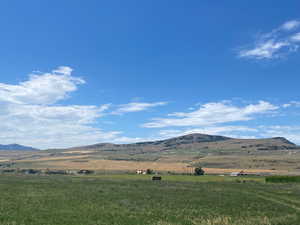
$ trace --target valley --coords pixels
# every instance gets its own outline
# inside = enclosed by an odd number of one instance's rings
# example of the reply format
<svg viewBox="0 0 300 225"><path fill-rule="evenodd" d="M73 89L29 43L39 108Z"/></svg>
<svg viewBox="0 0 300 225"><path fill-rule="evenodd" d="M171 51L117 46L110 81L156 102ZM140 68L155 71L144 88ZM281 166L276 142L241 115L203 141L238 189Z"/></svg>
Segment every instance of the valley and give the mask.
<svg viewBox="0 0 300 225"><path fill-rule="evenodd" d="M129 144L110 144L106 143L65 149L54 149L39 151L0 151L0 156L1 168L8 166L14 168L22 168L45 169L47 168L73 170L88 169L100 172L134 172L139 169L145 169L149 168L155 171L165 173L191 173L194 167L199 166L203 167L208 174L224 174L236 171L243 170L255 174L300 174L300 167L298 163L300 159L300 152L298 147L284 138L254 139L237 139L225 137L200 134L192 134L174 138L158 141Z"/></svg>

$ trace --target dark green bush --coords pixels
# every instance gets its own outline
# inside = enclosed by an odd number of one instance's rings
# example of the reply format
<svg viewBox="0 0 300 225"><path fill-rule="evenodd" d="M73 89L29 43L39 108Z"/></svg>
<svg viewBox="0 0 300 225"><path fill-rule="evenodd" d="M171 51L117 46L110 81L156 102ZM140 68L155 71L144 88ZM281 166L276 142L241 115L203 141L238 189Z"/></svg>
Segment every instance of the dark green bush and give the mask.
<svg viewBox="0 0 300 225"><path fill-rule="evenodd" d="M300 182L300 176L270 176L265 178L266 182L279 183L295 182Z"/></svg>
<svg viewBox="0 0 300 225"><path fill-rule="evenodd" d="M147 169L146 172L146 174L154 174L154 171L151 169Z"/></svg>
<svg viewBox="0 0 300 225"><path fill-rule="evenodd" d="M194 171L194 175L200 176L198 175L204 175L205 171L201 168L203 167L196 167Z"/></svg>

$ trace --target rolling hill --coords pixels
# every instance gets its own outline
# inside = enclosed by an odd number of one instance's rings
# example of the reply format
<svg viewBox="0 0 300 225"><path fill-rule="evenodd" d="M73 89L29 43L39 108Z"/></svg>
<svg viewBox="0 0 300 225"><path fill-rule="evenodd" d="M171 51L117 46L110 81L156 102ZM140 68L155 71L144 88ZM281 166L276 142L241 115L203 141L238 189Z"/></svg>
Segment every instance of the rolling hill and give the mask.
<svg viewBox="0 0 300 225"><path fill-rule="evenodd" d="M164 140L134 143L132 144L123 144L101 143L92 145L62 149L53 149L32 152L28 151L0 151L0 161L8 163L13 162L13 167L18 168L26 168L47 169L45 168L74 170L83 169L90 169L104 172L111 171L134 171L138 169L145 169L150 168L157 171L172 171L182 173L190 172L192 167L197 166L203 167L210 173L220 173L234 171L241 169L251 172L263 172L281 174L300 174L299 159L300 161L300 147L282 137L269 138L263 139L239 139L221 136L201 134L196 133L168 139Z"/></svg>
<svg viewBox="0 0 300 225"><path fill-rule="evenodd" d="M76 149L87 150L124 150L122 151L131 150L153 152L159 152L171 150L181 149L185 149L186 151L193 150L215 149L224 150L226 149L231 150L257 150L277 150L298 149L297 145L282 137L269 138L263 139L239 139L222 136L211 135L201 134L196 133L173 138L164 140L148 142L143 142L131 144L116 144L104 143L86 146L71 148L72 150Z"/></svg>

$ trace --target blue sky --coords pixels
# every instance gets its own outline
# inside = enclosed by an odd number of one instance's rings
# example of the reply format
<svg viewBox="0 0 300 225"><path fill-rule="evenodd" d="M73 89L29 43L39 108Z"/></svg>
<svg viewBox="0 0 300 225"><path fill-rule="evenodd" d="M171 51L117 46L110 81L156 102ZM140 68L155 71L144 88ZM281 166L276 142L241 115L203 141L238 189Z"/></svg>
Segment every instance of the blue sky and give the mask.
<svg viewBox="0 0 300 225"><path fill-rule="evenodd" d="M0 74L0 144L18 143L41 148L66 147L104 142L125 143L166 138L194 132L224 135L242 138L284 136L300 145L300 109L299 86L300 28L299 1L231 1L217 2L205 0L178 1L150 1L77 1L38 0L20 1L9 0L0 2L0 25L1 29L0 54L1 61Z"/></svg>

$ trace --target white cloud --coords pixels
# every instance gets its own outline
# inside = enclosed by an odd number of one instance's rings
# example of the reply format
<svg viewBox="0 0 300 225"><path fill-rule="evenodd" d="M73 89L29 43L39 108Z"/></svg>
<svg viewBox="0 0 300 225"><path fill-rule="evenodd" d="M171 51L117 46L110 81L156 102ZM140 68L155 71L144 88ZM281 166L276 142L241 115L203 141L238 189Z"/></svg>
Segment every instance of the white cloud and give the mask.
<svg viewBox="0 0 300 225"><path fill-rule="evenodd" d="M243 58L264 59L271 59L280 58L291 52L295 52L298 50L299 46L298 42L300 41L300 36L299 29L300 21L296 20L291 20L293 21L288 21L279 27L280 28L275 29L269 33L259 35L254 45L250 48L244 48L239 51L238 55Z"/></svg>
<svg viewBox="0 0 300 225"><path fill-rule="evenodd" d="M299 42L300 40L300 33L296 33L298 34L293 35L291 38L292 41Z"/></svg>
<svg viewBox="0 0 300 225"><path fill-rule="evenodd" d="M131 102L131 103L120 105L118 109L112 112L112 114L122 114L130 112L135 112L147 110L150 108L156 107L158 106L162 106L167 104L167 102L156 102L152 103L140 102Z"/></svg>
<svg viewBox="0 0 300 225"><path fill-rule="evenodd" d="M287 108L291 106L291 104L289 103L284 104L282 106L283 108Z"/></svg>
<svg viewBox="0 0 300 225"><path fill-rule="evenodd" d="M199 133L213 135L222 135L232 137L236 136L237 135L233 133L236 132L257 132L257 129L244 126L209 126L207 127L197 128L181 130L177 130L173 129L169 130L161 130L159 131L159 135L164 138L167 138L179 136L196 133Z"/></svg>
<svg viewBox="0 0 300 225"><path fill-rule="evenodd" d="M281 27L284 31L285 30L289 31L294 29L298 27L299 27L300 23L300 21L296 20L290 20L292 21L288 21L284 23Z"/></svg>
<svg viewBox="0 0 300 225"><path fill-rule="evenodd" d="M240 121L245 121L253 119L252 117L256 114L260 114L265 113L274 112L278 107L268 102L260 100L258 104L250 104L246 106L242 107L234 106L228 103L224 102L216 102L208 103L201 105L199 109L192 112L178 112L169 114L167 118L154 118L152 122L146 123L142 125L143 127L152 128L172 127L197 126L210 126L224 123Z"/></svg>
<svg viewBox="0 0 300 225"><path fill-rule="evenodd" d="M285 126L279 125L281 126L276 125L278 126L261 126L260 128L260 132L262 136L267 137L284 137L293 142L297 144L300 144L300 126Z"/></svg>
<svg viewBox="0 0 300 225"><path fill-rule="evenodd" d="M133 137L129 137L121 136L123 137L117 136L119 137L115 137L113 140L113 143L132 143L143 142L148 141L152 141L155 139L147 138L143 138L135 137L131 138Z"/></svg>
<svg viewBox="0 0 300 225"><path fill-rule="evenodd" d="M76 105L62 106L51 106L4 103L0 103L0 126L1 130L0 139L0 143L4 144L17 143L43 148L52 148L67 147L79 145L95 143L103 141L107 141L111 138L116 138L119 133L115 131L109 132L105 132L97 128L93 127L93 123L102 116L107 107L106 105L100 106L80 106Z"/></svg>
<svg viewBox="0 0 300 225"><path fill-rule="evenodd" d="M68 67L60 67L51 73L45 73L40 75L32 74L28 81L22 82L17 85L12 85L0 83L0 102L5 102L23 104L44 104L42 105L52 104L60 100L67 98L69 93L77 90L77 85L86 83L83 79L71 76L72 69Z"/></svg>
<svg viewBox="0 0 300 225"><path fill-rule="evenodd" d="M283 108L294 107L300 107L300 102L298 101L291 101L282 105Z"/></svg>
<svg viewBox="0 0 300 225"><path fill-rule="evenodd" d="M260 59L268 59L280 57L280 54L277 54L279 50L280 50L284 47L288 47L290 44L287 42L277 42L274 40L267 40L267 41L256 44L258 45L254 48L249 50L242 50L240 53L240 57L246 57Z"/></svg>
<svg viewBox="0 0 300 225"><path fill-rule="evenodd" d="M51 72L65 75L71 75L71 74L73 70L73 69L67 66L61 66Z"/></svg>
<svg viewBox="0 0 300 225"><path fill-rule="evenodd" d="M121 131L104 131L94 126L98 119L103 116L110 106L108 104L100 106L90 105L57 105L56 103L61 100L67 98L69 93L77 90L77 86L86 82L83 79L72 76L72 68L63 66L49 73L35 74L31 75L27 81L14 85L0 83L0 144L6 144L17 143L42 148L58 148L74 146L85 145L102 142L110 142L129 141L130 138L121 136Z"/></svg>

